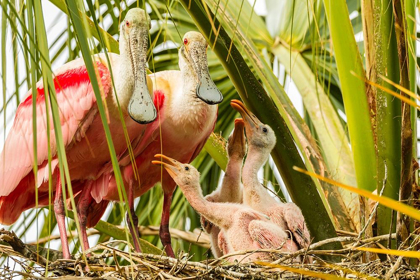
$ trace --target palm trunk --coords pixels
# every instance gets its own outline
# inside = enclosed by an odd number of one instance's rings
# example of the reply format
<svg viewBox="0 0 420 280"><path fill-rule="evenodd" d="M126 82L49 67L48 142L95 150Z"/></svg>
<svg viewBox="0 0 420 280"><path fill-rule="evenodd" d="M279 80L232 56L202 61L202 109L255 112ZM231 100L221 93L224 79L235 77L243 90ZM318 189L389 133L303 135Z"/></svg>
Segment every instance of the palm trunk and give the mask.
<svg viewBox="0 0 420 280"><path fill-rule="evenodd" d="M369 88L374 101L374 128L376 132L377 162L377 182L376 187L379 194L384 187L383 195L397 200L400 181L400 172L401 142L399 132L401 129L401 102L387 93L374 87ZM395 90L391 85L380 78L382 76L386 77L394 82L398 82L399 76L399 70L396 40L394 33L394 26L392 10L389 8L391 4L391 0L364 0L363 5L364 11L363 18L365 33L365 41L367 73L367 77L370 81L381 85L381 86ZM392 210L384 206L380 205L378 209L377 222L378 234L385 234L390 232Z"/></svg>
<svg viewBox="0 0 420 280"><path fill-rule="evenodd" d="M401 142L401 180L399 192L399 200L404 203L408 203L408 200L411 195L412 191L413 176L412 172L413 168L413 134L411 120L411 108L409 104L403 102L402 107L402 119ZM393 0L393 7L396 29L395 29L398 48L398 52L400 75L400 85L406 89L410 89L409 61L407 45L407 36L406 38L407 25L405 11L405 1ZM397 218L397 239L400 243L406 241L410 233L410 225L409 218L398 211ZM401 92L402 95L408 97L405 93Z"/></svg>

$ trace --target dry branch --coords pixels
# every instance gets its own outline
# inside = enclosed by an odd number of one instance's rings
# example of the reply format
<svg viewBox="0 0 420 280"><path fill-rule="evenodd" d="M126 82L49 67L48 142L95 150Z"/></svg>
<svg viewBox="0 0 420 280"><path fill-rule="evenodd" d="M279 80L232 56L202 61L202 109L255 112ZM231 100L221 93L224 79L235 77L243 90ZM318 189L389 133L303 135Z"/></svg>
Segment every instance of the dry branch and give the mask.
<svg viewBox="0 0 420 280"><path fill-rule="evenodd" d="M315 243L306 249L291 253L286 253L279 250L260 250L271 253L279 258L273 263L280 263L282 268L278 268L275 264L229 263L225 256L219 259L200 262L189 261L189 255L180 255L177 259L159 255L135 253L123 251L118 248L127 242L115 240L100 244L87 251L91 256L86 260L79 255L73 260L62 260L56 257L48 262L41 251L37 253L34 245L24 243L12 232L0 230L0 242L8 244L10 246L0 245L0 253L18 263L24 268L17 272L5 265L0 271L0 279L11 279L18 276L30 279L52 279L43 277L52 275L59 276L54 279L175 279L315 279L304 274L316 272L318 276L326 274L356 279L379 279L392 273L392 279L417 279L419 275L417 269L408 267L405 263L383 262L375 261L368 263L361 262L363 253L355 250L359 247L375 244L390 237L386 235L365 239L360 239L355 236L344 236ZM317 254L327 254L340 256L345 261L335 264L329 264L318 258ZM318 250L319 247L332 242L342 242L346 249L336 250ZM306 264L296 261L296 257L301 257L305 255L311 255L315 260L314 264ZM60 252L50 250L50 255L61 256ZM234 254L252 254L256 251L247 251L245 252L237 252ZM144 229L144 232L154 233L155 229ZM45 274L47 263L49 274ZM397 238L394 232L392 238Z"/></svg>

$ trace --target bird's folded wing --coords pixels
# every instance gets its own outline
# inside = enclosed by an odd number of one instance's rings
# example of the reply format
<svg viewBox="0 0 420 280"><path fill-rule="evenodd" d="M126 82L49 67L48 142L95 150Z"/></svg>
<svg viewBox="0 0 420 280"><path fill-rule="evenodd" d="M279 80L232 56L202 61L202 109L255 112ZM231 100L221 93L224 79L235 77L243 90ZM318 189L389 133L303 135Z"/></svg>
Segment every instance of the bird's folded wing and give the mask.
<svg viewBox="0 0 420 280"><path fill-rule="evenodd" d="M36 148L37 158L34 160L34 141L32 95L30 91L28 96L18 107L13 125L7 137L3 151L0 157L0 196L5 196L14 190L20 181L30 172L34 165L42 165L48 158L49 150L53 158L57 152L57 141L55 135L50 102L47 102L49 110L47 115L46 104L47 92L44 88L42 81L37 83L36 109ZM78 59L66 64L57 70L54 77L54 82L60 118L64 148L83 137L93 119L90 115L91 110L96 110L96 100L83 59ZM109 71L106 65L98 61L96 65L100 87L105 97L111 89L110 76Z"/></svg>
<svg viewBox="0 0 420 280"><path fill-rule="evenodd" d="M258 220L254 220L250 222L248 227L249 233L252 239L259 244L262 249L272 249L282 247L287 240L289 239L287 233L285 232L277 226L270 222Z"/></svg>

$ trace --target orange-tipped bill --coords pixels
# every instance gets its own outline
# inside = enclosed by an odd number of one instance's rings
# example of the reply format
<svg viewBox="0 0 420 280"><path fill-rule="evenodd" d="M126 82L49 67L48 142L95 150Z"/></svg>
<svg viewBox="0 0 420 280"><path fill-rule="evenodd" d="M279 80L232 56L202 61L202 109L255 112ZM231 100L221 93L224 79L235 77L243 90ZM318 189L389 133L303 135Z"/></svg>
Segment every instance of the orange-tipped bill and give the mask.
<svg viewBox="0 0 420 280"><path fill-rule="evenodd" d="M256 116L249 111L241 101L237 100L232 100L231 102L231 106L240 113L244 121L247 132L248 133L250 133L254 128L259 126L261 123L256 117Z"/></svg>
<svg viewBox="0 0 420 280"><path fill-rule="evenodd" d="M243 129L244 124L244 120L242 118L238 118L234 120L235 128L236 130L237 126L240 130L241 126Z"/></svg>
<svg viewBox="0 0 420 280"><path fill-rule="evenodd" d="M172 178L175 178L180 170L181 170L181 163L177 161L176 160L161 154L157 154L156 153L155 158L159 158L162 160L154 160L153 159L152 164L159 165L163 165L163 166L167 171Z"/></svg>
<svg viewBox="0 0 420 280"><path fill-rule="evenodd" d="M241 118L239 118L234 120L235 125L234 130L232 136L232 144L235 145L244 145L245 141L244 132L244 120ZM231 143L228 144L231 145Z"/></svg>

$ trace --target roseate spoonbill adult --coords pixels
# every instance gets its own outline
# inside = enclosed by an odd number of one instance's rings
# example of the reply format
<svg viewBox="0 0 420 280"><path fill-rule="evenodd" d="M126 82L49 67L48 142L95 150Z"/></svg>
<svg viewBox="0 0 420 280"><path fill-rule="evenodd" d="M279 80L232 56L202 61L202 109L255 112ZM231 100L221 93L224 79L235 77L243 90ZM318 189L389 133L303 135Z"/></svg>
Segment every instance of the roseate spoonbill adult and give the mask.
<svg viewBox="0 0 420 280"><path fill-rule="evenodd" d="M176 184L166 172L162 173L160 169L151 167L151 161L156 153L164 153L175 158L181 162L191 162L199 153L213 130L217 117L217 106L209 105L221 102L223 97L210 77L208 70L206 49L208 45L202 34L192 31L185 34L183 38L183 44L179 50L179 65L180 71L164 71L149 75L153 83L155 104L159 109L156 121L148 125L144 134L137 139L138 144L133 152L138 155L135 160L136 169L133 168L128 156L120 161L125 184L128 188L128 202L133 223L129 222L130 231L135 240L134 245L136 250L140 252L140 246L137 239L138 235L137 227L138 221L134 209L134 198L140 196L154 186L157 182L161 182L164 193L164 200L160 231L160 238L165 248L167 255L174 257L169 230L169 218L172 195ZM105 184L95 184L91 191L91 196L96 202L90 201L84 202L96 211L87 211L87 225L92 226L96 224L105 210L107 203L103 201L119 201L119 196L115 179L111 173L109 181L104 180Z"/></svg>
<svg viewBox="0 0 420 280"><path fill-rule="evenodd" d="M244 132L244 123L242 119L236 119L233 133L229 138L227 147L228 157L228 161L225 174L222 183L219 188L218 188L210 194L205 197L205 199L211 202L223 202L242 203L243 196L242 191L241 175L243 160L246 152L246 148ZM220 229L201 217L201 223L204 229L210 236L211 246L214 257L220 257L228 252L223 252L222 248L226 246L223 245L219 247L218 243L225 244L224 235L220 234Z"/></svg>
<svg viewBox="0 0 420 280"><path fill-rule="evenodd" d="M258 180L257 172L268 159L270 153L276 143L276 139L275 134L271 127L260 122L257 117L250 112L240 100L232 100L231 105L235 110L239 111L243 118L245 123L245 128L248 145L247 157L244 163L242 181L243 179L243 200L244 204L269 216L271 220L285 230L289 230L301 248L307 247L310 242L310 235L303 216L300 209L293 203L285 203L277 202L267 191Z"/></svg>
<svg viewBox="0 0 420 280"><path fill-rule="evenodd" d="M48 190L49 170L48 157L50 152L52 156L51 167L53 184L55 188L54 209L60 233L64 258L71 258L66 234L62 188L58 165L57 144L53 129L47 130L46 123L48 118L52 119L52 113L46 112L45 95L43 81L37 82L36 105L37 154L34 156L32 117L32 92L18 107L13 126L7 137L3 151L0 157L0 224L10 224L16 221L22 211L35 206L35 188L39 188L40 205L48 204ZM123 153L127 148L123 127L118 111L117 98L119 103L130 139L134 139L146 127L137 123L150 123L156 118L156 112L150 94L152 93L150 80L148 87L145 67L148 38L148 31L150 24L147 13L141 9L136 8L128 11L120 29L120 55L109 53L110 65L104 55L94 56L98 76L108 110L108 122L117 155ZM71 180L93 180L100 176L105 163L110 162L110 154L101 119L96 104L96 100L85 64L81 58L63 65L55 72L54 81L60 113L61 128ZM116 91L114 93L109 67L113 70ZM37 177L31 171L34 166L38 166ZM51 143L47 146L47 133L49 133Z"/></svg>
<svg viewBox="0 0 420 280"><path fill-rule="evenodd" d="M254 250L272 248L281 248L282 251L293 251L297 250L297 246L292 240L288 238L288 234L278 226L270 221L267 216L244 205L232 203L217 203L208 201L203 197L201 187L199 183L200 175L198 171L191 165L187 164L183 164L169 157L157 153L156 158L161 158L161 160L154 160L153 164L162 164L169 174L176 182L191 205L197 212L222 230L225 237L229 252L248 250ZM271 259L270 254L260 252L244 257L235 256L230 260L252 261L258 259Z"/></svg>

